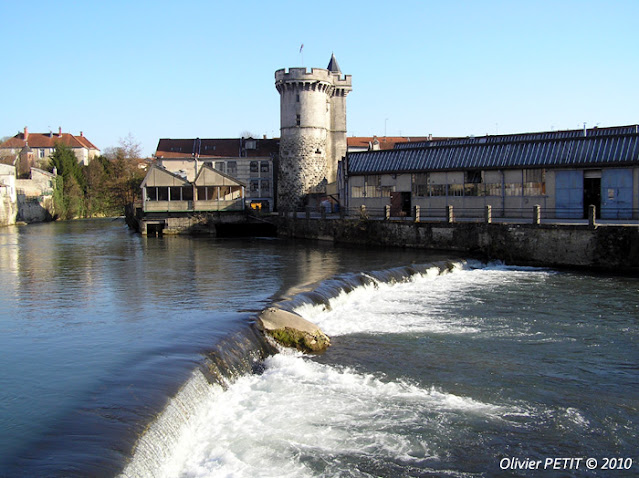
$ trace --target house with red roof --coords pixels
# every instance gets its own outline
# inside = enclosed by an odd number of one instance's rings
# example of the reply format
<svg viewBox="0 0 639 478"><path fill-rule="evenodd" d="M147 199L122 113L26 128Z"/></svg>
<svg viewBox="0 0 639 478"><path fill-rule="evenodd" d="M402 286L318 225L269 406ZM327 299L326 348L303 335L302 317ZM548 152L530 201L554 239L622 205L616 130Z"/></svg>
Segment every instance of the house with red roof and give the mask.
<svg viewBox="0 0 639 478"><path fill-rule="evenodd" d="M95 157L100 155L100 150L84 136L81 131L79 136L68 133L63 133L60 127L57 134L52 132L46 133L30 133L26 126L23 132L20 132L13 137L0 144L0 158L5 160L3 162L15 165L18 169L18 175L27 173L31 167L46 169L49 163L49 158L53 153L57 144L62 144L72 149L80 164L87 165Z"/></svg>

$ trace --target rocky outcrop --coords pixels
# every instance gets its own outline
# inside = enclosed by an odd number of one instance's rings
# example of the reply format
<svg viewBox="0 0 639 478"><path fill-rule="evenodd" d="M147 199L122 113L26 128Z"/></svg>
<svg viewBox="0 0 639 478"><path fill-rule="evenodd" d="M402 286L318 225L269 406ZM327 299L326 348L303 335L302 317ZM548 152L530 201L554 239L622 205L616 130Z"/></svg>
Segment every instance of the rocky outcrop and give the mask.
<svg viewBox="0 0 639 478"><path fill-rule="evenodd" d="M330 338L324 334L318 326L308 321L299 315L291 312L274 307L269 307L261 312L258 317L257 324L262 331L275 339L280 344L287 347L293 347L305 353L315 353L324 351L330 344Z"/></svg>

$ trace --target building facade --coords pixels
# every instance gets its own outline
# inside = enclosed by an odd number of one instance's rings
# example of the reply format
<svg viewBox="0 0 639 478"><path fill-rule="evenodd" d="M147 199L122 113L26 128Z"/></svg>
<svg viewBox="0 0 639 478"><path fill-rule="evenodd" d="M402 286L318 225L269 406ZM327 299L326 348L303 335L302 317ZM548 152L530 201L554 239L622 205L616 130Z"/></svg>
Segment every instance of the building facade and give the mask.
<svg viewBox="0 0 639 478"><path fill-rule="evenodd" d="M67 133L63 133L60 127L57 134L52 132L46 133L30 133L26 126L24 130L0 145L0 156L12 162L18 169L18 175L24 175L33 167L46 170L49 165L49 159L58 143L68 146L74 153L79 163L86 165L95 157L100 155L100 150L85 137L82 132L77 136Z"/></svg>
<svg viewBox="0 0 639 478"><path fill-rule="evenodd" d="M414 206L419 206L423 214L443 215L450 205L462 215L481 217L488 205L495 217L524 217L532 214L533 207L539 205L547 218L584 219L590 205L594 205L602 219L639 219L639 125L619 127L465 138L398 144L392 150L350 153L342 166L343 176L341 183L348 207L362 207L380 210L390 205L392 215L410 215Z"/></svg>
<svg viewBox="0 0 639 478"><path fill-rule="evenodd" d="M156 163L168 171L184 176L189 181L193 182L203 167L207 166L229 176L246 185L247 188L245 198L247 206L272 211L275 206L276 175L279 139L256 139L250 138L228 139L197 139L160 139L155 155Z"/></svg>
<svg viewBox="0 0 639 478"><path fill-rule="evenodd" d="M280 209L292 209L303 205L308 194L325 193L327 184L336 182L338 161L346 154L347 147L346 130L346 97L352 89L352 79L350 75L343 75L333 54L326 69L312 68L310 72L305 68L280 69L275 72L275 86L280 95L280 116L281 126L280 149L280 163L278 181L278 200Z"/></svg>
<svg viewBox="0 0 639 478"><path fill-rule="evenodd" d="M244 210L245 185L237 180L206 165L200 169L196 178L192 181L188 181L184 176L170 172L160 166L152 166L141 184L144 213L184 213L203 212L240 211Z"/></svg>

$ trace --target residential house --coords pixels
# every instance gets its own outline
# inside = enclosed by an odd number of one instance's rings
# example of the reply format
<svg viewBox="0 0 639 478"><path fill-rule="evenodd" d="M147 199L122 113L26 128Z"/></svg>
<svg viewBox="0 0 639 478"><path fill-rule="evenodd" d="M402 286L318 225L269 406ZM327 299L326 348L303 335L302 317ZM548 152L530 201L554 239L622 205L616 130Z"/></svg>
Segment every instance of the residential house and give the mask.
<svg viewBox="0 0 639 478"><path fill-rule="evenodd" d="M57 144L62 144L72 149L80 164L87 165L95 157L100 155L100 150L85 137L82 132L77 136L67 133L63 133L61 127L56 135L52 132L46 133L30 133L25 126L24 131L0 144L0 157L6 158L18 168L18 176L23 176L29 173L31 167L47 169L50 157L53 153Z"/></svg>

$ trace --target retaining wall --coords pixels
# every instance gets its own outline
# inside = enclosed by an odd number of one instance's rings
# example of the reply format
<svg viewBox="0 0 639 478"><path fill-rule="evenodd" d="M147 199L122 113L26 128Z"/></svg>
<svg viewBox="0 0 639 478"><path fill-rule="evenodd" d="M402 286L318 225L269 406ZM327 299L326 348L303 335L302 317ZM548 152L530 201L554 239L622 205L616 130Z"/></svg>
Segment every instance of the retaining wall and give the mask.
<svg viewBox="0 0 639 478"><path fill-rule="evenodd" d="M457 251L481 256L486 259L502 260L512 264L557 267L580 267L610 270L632 274L639 273L639 226L615 226L504 224L468 223L423 223L346 219L303 219L287 217L278 217L278 233L282 236L333 241L339 243L372 246L386 246Z"/></svg>

